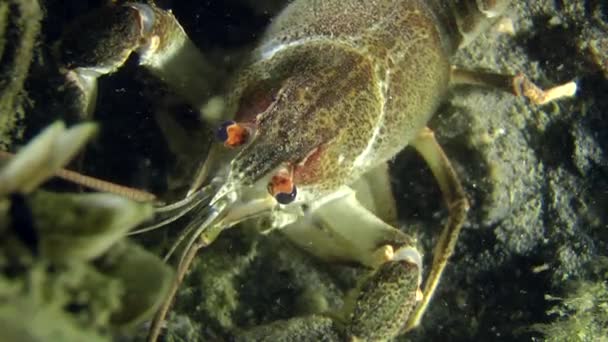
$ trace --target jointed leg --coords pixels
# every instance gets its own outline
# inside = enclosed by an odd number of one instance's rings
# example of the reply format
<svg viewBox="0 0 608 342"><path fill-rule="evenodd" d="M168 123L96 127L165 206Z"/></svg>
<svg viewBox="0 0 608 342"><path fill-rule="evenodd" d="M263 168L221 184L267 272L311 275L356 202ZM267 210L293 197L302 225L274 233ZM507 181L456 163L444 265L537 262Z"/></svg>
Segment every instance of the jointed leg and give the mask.
<svg viewBox="0 0 608 342"><path fill-rule="evenodd" d="M523 96L529 99L532 103L540 105L548 103L564 97L572 97L576 92L577 87L576 83L572 81L546 90L542 89L529 80L522 72L516 75L506 75L494 73L461 69L457 67L453 67L451 73L451 81L453 85L464 84L486 86L496 88L513 94L517 96Z"/></svg>
<svg viewBox="0 0 608 342"><path fill-rule="evenodd" d="M429 128L424 128L412 144L429 166L438 183L449 211L449 218L434 248L432 266L424 284L423 298L411 315L405 327L406 331L418 326L440 280L443 271L454 250L460 231L465 220L469 206L466 196L458 178L451 164Z"/></svg>

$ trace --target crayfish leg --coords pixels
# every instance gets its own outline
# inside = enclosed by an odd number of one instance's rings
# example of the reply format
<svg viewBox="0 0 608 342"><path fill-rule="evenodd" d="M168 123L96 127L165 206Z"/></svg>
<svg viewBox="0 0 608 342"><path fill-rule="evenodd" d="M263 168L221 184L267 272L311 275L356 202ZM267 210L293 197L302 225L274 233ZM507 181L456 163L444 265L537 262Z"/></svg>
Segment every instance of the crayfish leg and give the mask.
<svg viewBox="0 0 608 342"><path fill-rule="evenodd" d="M452 255L469 208L469 204L459 179L450 162L443 150L436 140L433 132L428 128L424 128L411 144L423 158L431 170L440 188L449 211L448 220L442 231L433 251L433 261L428 275L424 283L423 297L409 318L404 330L409 331L420 324L422 317L428 306L450 257Z"/></svg>

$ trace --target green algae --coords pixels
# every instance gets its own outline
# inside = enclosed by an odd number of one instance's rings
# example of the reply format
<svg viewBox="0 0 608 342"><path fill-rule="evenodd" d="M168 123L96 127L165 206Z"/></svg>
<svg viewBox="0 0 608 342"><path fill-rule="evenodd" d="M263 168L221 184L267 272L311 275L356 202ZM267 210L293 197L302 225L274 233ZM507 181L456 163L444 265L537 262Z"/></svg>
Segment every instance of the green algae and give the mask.
<svg viewBox="0 0 608 342"><path fill-rule="evenodd" d="M257 327L251 329L240 333L234 340L239 342L256 341L294 342L303 341L314 341L327 342L344 340L344 337L335 326L334 322L331 318L319 315L310 315L312 316L298 317L287 320L277 321L270 324Z"/></svg>
<svg viewBox="0 0 608 342"><path fill-rule="evenodd" d="M547 312L548 317L552 317L552 322L543 324L536 324L531 328L542 333L547 341L555 342L560 341L578 341L583 342L608 341L606 333L608 329L608 258L604 257L592 262L597 267L595 276L590 278L571 281L566 288L565 294L563 298L547 295L546 299L554 304Z"/></svg>

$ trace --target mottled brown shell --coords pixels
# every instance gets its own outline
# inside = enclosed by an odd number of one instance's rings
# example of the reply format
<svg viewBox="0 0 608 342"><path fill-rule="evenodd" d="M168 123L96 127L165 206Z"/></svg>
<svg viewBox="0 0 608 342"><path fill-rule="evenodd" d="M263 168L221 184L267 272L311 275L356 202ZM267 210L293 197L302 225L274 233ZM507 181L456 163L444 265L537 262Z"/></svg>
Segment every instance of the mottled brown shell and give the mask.
<svg viewBox="0 0 608 342"><path fill-rule="evenodd" d="M416 293L418 285L417 279L419 271L415 265L405 261L392 261L384 264L363 284L359 296L356 300L354 310L347 329L349 335L363 341L379 341L388 339L398 335L416 304Z"/></svg>
<svg viewBox="0 0 608 342"><path fill-rule="evenodd" d="M423 1L349 1L326 0L322 1L296 1L286 8L269 29L264 39L235 84L229 110L233 113L248 113L244 116L258 127L251 145L243 149L232 163L232 175L245 184L253 184L278 166L287 164L295 167L295 183L317 194L326 193L353 181L376 165L389 159L406 146L435 112L447 88L449 67L441 35L432 12ZM264 100L256 100L260 93L270 94Z"/></svg>

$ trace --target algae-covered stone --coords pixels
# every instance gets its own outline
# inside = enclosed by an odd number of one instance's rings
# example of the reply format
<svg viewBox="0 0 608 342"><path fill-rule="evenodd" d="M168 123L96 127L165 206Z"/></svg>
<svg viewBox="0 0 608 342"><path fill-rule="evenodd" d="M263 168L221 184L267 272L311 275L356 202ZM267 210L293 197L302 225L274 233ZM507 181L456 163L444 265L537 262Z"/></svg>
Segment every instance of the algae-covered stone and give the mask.
<svg viewBox="0 0 608 342"><path fill-rule="evenodd" d="M332 319L328 317L317 315L299 317L282 321L277 321L267 325L256 327L241 333L235 338L235 341L244 342L248 341L263 342L307 342L320 341L327 342L344 340L344 337Z"/></svg>

